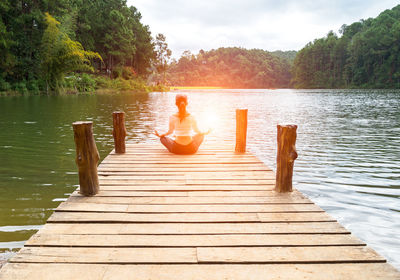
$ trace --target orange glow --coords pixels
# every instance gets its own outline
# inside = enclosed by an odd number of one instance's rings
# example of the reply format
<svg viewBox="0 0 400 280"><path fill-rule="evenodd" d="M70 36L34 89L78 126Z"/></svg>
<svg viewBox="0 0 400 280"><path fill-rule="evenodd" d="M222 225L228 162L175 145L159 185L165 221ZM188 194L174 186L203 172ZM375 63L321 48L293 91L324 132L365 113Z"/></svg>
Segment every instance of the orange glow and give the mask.
<svg viewBox="0 0 400 280"><path fill-rule="evenodd" d="M221 87L205 86L172 86L171 85L170 90L188 90L205 89L222 89L225 87Z"/></svg>
<svg viewBox="0 0 400 280"><path fill-rule="evenodd" d="M217 128L220 122L220 119L216 112L210 111L206 112L204 112L199 115L197 120L199 128L203 131L208 131L206 130L212 129L213 130Z"/></svg>

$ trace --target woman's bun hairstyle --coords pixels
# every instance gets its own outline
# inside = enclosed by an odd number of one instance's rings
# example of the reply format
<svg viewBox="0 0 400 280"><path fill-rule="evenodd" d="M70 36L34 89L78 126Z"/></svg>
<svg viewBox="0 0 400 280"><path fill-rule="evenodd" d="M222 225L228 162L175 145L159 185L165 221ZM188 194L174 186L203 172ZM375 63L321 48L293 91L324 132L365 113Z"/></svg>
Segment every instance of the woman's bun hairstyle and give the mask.
<svg viewBox="0 0 400 280"><path fill-rule="evenodd" d="M188 114L186 110L186 107L188 103L187 98L188 97L184 94L177 94L176 97L176 106L177 106L179 110L178 115L181 123L183 121Z"/></svg>
<svg viewBox="0 0 400 280"><path fill-rule="evenodd" d="M188 104L187 95L183 94L177 94L176 97L176 105L178 106L183 102L184 102L186 106Z"/></svg>

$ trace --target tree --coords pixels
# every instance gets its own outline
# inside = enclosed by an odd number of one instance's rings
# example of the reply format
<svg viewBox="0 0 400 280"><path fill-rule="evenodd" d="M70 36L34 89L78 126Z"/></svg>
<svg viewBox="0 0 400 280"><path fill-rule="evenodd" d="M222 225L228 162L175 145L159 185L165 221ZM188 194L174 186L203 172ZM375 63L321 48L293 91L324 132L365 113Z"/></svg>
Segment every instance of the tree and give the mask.
<svg viewBox="0 0 400 280"><path fill-rule="evenodd" d="M399 55L400 37L400 4L392 9L384 11L376 18L372 18L354 23L350 25L343 25L339 32L343 35L339 38L331 32L324 38L318 39L313 42L308 44L300 51L296 57L293 68L293 83L295 87L318 88L335 88L350 87L373 88L400 88L400 59Z"/></svg>
<svg viewBox="0 0 400 280"><path fill-rule="evenodd" d="M7 26L5 25L4 20L2 15L6 15L6 14L10 9L8 2L1 2L0 5L0 91L4 80L6 76L12 74L12 68L15 62L15 58L11 52L11 47L16 43L12 39L12 34L7 30Z"/></svg>
<svg viewBox="0 0 400 280"><path fill-rule="evenodd" d="M45 16L46 28L42 38L41 49L41 61L40 65L42 76L46 84L46 90L48 94L50 90L57 92L60 89L61 83L67 73L74 71L92 71L94 70L90 63L94 59L101 59L101 57L98 53L90 51L85 51L80 43L72 40L65 33L61 32L58 26L60 23L54 18L50 14L46 13Z"/></svg>
<svg viewBox="0 0 400 280"><path fill-rule="evenodd" d="M156 64L157 71L163 73L163 82L165 85L166 79L166 71L168 67L168 63L172 53L170 49L169 50L168 45L166 42L166 38L163 34L159 33L161 34L157 34L155 41Z"/></svg>

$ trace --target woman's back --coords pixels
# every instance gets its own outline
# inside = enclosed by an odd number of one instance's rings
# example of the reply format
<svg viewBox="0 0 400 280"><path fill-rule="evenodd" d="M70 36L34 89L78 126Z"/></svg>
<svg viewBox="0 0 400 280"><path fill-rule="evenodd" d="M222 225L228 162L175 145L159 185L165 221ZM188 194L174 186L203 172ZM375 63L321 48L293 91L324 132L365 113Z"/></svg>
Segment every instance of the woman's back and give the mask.
<svg viewBox="0 0 400 280"><path fill-rule="evenodd" d="M194 128L194 123L195 121L192 115L189 115L185 117L181 120L178 115L172 115L170 118L170 123L171 121L174 128L174 135L177 136L192 136L192 131Z"/></svg>

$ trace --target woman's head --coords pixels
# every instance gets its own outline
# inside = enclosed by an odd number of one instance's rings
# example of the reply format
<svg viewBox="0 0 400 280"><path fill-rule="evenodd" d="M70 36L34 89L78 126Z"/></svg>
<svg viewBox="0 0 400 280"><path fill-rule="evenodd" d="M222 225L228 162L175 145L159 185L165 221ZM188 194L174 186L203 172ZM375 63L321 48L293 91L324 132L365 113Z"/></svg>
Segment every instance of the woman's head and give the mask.
<svg viewBox="0 0 400 280"><path fill-rule="evenodd" d="M186 106L188 102L187 100L187 96L184 94L177 94L176 97L176 106L178 106L179 107L182 102L186 105L184 106Z"/></svg>
<svg viewBox="0 0 400 280"><path fill-rule="evenodd" d="M187 98L187 96L183 94L177 94L176 97L176 106L178 107L179 113L178 113L180 121L182 121L187 115L186 107L188 103Z"/></svg>

